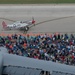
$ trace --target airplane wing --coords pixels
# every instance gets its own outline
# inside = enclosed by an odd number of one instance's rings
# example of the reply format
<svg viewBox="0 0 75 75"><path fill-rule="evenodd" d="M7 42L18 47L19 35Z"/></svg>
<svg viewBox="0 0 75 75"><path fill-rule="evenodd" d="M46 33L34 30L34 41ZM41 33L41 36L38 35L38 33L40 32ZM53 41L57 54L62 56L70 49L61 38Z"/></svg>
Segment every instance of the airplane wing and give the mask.
<svg viewBox="0 0 75 75"><path fill-rule="evenodd" d="M21 25L20 30L28 31L31 25L35 25L35 21L33 17L31 21L29 21L21 22Z"/></svg>
<svg viewBox="0 0 75 75"><path fill-rule="evenodd" d="M27 31L29 30L29 24L25 23L21 23L23 24L18 24L16 27L16 29Z"/></svg>
<svg viewBox="0 0 75 75"><path fill-rule="evenodd" d="M1 74L5 75L9 75L7 74L12 75L40 75L41 71L41 70L34 69L22 67L20 67L8 66L9 67L4 67L3 69L3 73Z"/></svg>
<svg viewBox="0 0 75 75"><path fill-rule="evenodd" d="M0 75L40 75L41 71L40 69L31 68L31 67L29 68L29 67L25 67L25 66L18 66L16 65L17 64L17 62L15 63L15 65L12 64L11 66L8 62L9 65L4 65L4 62L6 62L6 61L4 61L5 59L2 59L6 57L3 55L4 53L2 52L2 55L0 54ZM6 56L8 53L5 53ZM9 62L12 61L9 59ZM8 54L11 55L11 54ZM7 60L8 60L8 59ZM18 65L19 65L19 64ZM15 65L16 65L16 66Z"/></svg>
<svg viewBox="0 0 75 75"><path fill-rule="evenodd" d="M28 31L30 26L30 24L26 23L22 23L20 24L16 24L18 25L14 28L21 30Z"/></svg>
<svg viewBox="0 0 75 75"><path fill-rule="evenodd" d="M14 74L11 75L14 75L15 73L15 75L20 72L24 71L24 70L26 71L22 73L24 73L28 71L29 69L29 73L32 73L33 69L34 71L38 70L38 72L45 71L52 72L52 74L55 70L55 72L59 72L60 74L60 72L65 74L66 75L66 74L75 75L75 67L73 66L71 66L63 64L53 62L49 61L35 59L21 56L11 54L5 53L0 53L0 73L9 73L9 75L10 75L10 71L12 73L13 71ZM25 74L23 75L27 75L29 74ZM34 74L32 75L36 75L38 74ZM19 75L21 75L20 73ZM20 70L22 71L19 71Z"/></svg>

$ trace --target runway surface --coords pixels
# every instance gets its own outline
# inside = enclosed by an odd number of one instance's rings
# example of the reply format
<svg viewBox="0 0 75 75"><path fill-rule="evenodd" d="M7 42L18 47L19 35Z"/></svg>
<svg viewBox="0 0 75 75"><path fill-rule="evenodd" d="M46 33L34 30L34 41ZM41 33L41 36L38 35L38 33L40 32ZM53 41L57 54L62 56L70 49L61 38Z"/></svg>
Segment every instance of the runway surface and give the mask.
<svg viewBox="0 0 75 75"><path fill-rule="evenodd" d="M14 20L15 21L24 20L22 21L26 20L24 21L29 20L31 20L33 16L36 21L36 24L38 24L34 26L29 29L28 33L32 32L35 33L41 33L39 32L44 33L52 33L56 32L67 33L65 32L70 33L75 32L75 5L0 5L0 33L17 33L21 31L16 30L4 31L2 27L2 21L4 21L8 24L12 24Z"/></svg>

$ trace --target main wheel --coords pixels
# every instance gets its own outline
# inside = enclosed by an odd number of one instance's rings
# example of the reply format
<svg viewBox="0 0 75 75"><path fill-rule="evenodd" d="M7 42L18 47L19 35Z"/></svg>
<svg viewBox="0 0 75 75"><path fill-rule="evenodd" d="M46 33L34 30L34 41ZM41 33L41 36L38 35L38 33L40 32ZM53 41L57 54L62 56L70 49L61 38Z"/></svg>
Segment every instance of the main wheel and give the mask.
<svg viewBox="0 0 75 75"><path fill-rule="evenodd" d="M29 27L25 27L25 31L28 31L29 29Z"/></svg>

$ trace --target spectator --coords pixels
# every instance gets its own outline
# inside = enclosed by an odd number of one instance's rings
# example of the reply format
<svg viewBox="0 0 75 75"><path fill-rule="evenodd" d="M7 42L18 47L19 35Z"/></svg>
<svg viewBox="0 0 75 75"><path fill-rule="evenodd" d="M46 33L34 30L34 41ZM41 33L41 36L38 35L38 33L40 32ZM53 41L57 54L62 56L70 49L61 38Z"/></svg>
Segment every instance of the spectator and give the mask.
<svg viewBox="0 0 75 75"><path fill-rule="evenodd" d="M69 65L75 65L75 37L72 33L70 36L67 34L57 34L59 35L53 34L50 36L46 34L42 35L34 36L28 36L30 35L24 36L15 34L10 37L8 36L4 37L0 36L0 45L1 45L5 46L8 50L9 53L18 55L28 57L37 59L41 60L45 60L49 61L50 59L50 61L63 63Z"/></svg>

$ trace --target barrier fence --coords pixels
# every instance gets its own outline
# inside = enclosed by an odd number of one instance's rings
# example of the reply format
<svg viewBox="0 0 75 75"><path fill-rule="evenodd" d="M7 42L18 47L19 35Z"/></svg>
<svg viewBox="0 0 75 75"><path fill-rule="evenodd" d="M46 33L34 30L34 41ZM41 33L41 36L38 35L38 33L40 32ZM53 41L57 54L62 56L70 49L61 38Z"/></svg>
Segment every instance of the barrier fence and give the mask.
<svg viewBox="0 0 75 75"><path fill-rule="evenodd" d="M60 32L52 33L53 32L47 33L25 33L27 34L23 33L16 33L12 34L14 33L8 33L10 34L6 33L2 32L1 34L0 32L0 36L11 36L15 34L25 36L29 36L27 35L32 36L36 36L41 35L45 35L45 34L49 36L52 36L52 34L58 35L59 34L66 34L64 33L70 34L74 34L75 36L75 32L68 32L70 33L66 32L65 33L63 32L62 32L58 33Z"/></svg>

